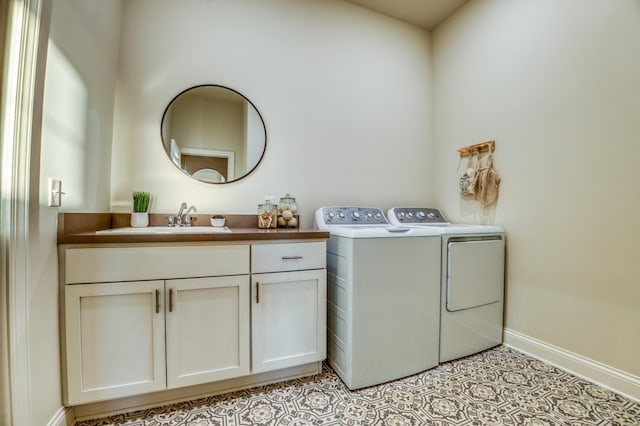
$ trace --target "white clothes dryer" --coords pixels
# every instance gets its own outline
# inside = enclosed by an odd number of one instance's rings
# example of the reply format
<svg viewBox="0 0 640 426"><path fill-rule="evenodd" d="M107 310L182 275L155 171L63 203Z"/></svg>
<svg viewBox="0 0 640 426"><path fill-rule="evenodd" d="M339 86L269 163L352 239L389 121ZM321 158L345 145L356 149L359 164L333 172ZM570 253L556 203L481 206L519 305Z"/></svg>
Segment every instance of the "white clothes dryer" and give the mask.
<svg viewBox="0 0 640 426"><path fill-rule="evenodd" d="M427 370L438 365L440 271L440 234L434 230L391 226L380 209L360 207L322 207L316 211L315 228L330 232L330 237L327 243L327 325L327 362L350 389L362 388L397 379Z"/></svg>
<svg viewBox="0 0 640 426"><path fill-rule="evenodd" d="M444 362L473 354L500 344L503 336L504 275L505 267L505 235L502 227L483 225L466 225L450 224L437 209L430 208L398 207L388 210L389 222L395 225L437 230L442 238L440 345L439 361Z"/></svg>

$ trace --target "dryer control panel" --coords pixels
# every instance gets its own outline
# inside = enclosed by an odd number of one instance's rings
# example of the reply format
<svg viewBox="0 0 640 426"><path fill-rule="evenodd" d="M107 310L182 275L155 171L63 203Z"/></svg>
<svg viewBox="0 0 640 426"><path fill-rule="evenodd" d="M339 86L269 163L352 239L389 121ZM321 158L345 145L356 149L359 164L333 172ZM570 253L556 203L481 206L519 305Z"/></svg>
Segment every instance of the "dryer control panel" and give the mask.
<svg viewBox="0 0 640 426"><path fill-rule="evenodd" d="M392 223L405 224L421 224L444 225L448 224L447 219L440 213L438 209L430 208L411 207L409 208L404 207L400 208L392 208L388 213Z"/></svg>
<svg viewBox="0 0 640 426"><path fill-rule="evenodd" d="M378 208L360 207L323 207L317 211L316 218L316 222L329 226L334 225L363 226L390 226L382 210Z"/></svg>

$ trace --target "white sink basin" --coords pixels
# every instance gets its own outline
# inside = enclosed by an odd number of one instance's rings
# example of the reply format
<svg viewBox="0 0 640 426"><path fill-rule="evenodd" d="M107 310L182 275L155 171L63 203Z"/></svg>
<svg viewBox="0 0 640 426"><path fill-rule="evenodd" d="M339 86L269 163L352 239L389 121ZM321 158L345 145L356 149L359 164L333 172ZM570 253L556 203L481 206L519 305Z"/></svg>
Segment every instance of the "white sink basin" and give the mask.
<svg viewBox="0 0 640 426"><path fill-rule="evenodd" d="M170 234L207 234L230 233L231 229L227 227L196 226L186 227L153 226L152 226L147 227L139 227L141 228L128 227L116 228L96 231L96 235L147 235Z"/></svg>

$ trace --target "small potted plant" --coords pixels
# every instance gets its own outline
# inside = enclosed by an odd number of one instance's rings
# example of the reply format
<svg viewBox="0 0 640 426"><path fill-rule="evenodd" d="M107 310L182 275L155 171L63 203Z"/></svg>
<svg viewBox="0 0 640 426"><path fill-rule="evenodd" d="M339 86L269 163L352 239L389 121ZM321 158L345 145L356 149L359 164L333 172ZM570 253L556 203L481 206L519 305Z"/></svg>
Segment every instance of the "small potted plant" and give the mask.
<svg viewBox="0 0 640 426"><path fill-rule="evenodd" d="M131 215L131 227L145 227L149 225L148 211L150 199L150 192L145 192L137 191L133 193L133 211Z"/></svg>

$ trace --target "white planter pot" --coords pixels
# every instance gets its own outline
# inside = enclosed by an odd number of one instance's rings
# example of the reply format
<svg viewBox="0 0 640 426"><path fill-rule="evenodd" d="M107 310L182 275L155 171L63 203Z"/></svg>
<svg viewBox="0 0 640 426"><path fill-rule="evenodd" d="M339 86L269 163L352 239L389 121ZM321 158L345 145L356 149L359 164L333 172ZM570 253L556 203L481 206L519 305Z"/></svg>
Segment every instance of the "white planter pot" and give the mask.
<svg viewBox="0 0 640 426"><path fill-rule="evenodd" d="M134 212L132 213L131 214L131 226L136 228L143 227L147 227L149 223L149 219L148 212Z"/></svg>

